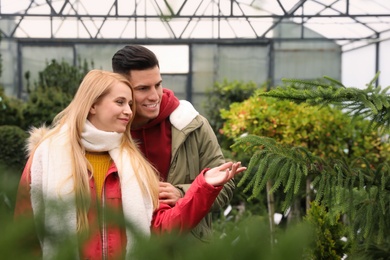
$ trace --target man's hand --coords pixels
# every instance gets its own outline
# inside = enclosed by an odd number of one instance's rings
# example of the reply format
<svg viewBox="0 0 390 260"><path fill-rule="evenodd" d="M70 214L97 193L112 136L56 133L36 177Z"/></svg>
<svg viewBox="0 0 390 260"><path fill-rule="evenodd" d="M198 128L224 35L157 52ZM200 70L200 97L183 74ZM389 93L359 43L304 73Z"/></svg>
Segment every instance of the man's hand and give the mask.
<svg viewBox="0 0 390 260"><path fill-rule="evenodd" d="M210 184L214 186L218 186L223 185L231 179L237 174L242 172L246 170L246 167L241 167L241 162L237 162L235 163L231 162L227 162L217 167L215 167L209 170L205 173L205 181Z"/></svg>
<svg viewBox="0 0 390 260"><path fill-rule="evenodd" d="M167 204L173 207L176 203L182 196L180 191L176 187L171 184L167 182L160 182L159 189L159 198L160 202Z"/></svg>

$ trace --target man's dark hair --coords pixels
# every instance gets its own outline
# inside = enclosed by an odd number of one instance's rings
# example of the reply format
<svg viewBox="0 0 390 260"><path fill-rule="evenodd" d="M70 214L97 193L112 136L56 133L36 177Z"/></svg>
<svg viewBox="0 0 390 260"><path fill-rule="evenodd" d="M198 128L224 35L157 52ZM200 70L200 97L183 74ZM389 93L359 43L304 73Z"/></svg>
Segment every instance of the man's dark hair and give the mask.
<svg viewBox="0 0 390 260"><path fill-rule="evenodd" d="M145 47L138 45L127 45L121 49L116 52L112 58L112 68L114 72L122 74L128 74L132 70L142 70L154 68L155 66L159 67L159 63L157 57L152 51Z"/></svg>

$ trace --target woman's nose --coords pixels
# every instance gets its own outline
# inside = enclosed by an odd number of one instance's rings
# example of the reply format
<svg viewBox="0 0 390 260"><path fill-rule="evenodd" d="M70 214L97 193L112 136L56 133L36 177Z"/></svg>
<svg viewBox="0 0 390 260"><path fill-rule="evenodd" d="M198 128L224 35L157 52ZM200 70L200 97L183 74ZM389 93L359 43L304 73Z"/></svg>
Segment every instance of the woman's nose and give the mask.
<svg viewBox="0 0 390 260"><path fill-rule="evenodd" d="M126 105L124 111L123 110L124 114L129 115L131 116L132 114L132 110L130 105L128 105L130 104Z"/></svg>

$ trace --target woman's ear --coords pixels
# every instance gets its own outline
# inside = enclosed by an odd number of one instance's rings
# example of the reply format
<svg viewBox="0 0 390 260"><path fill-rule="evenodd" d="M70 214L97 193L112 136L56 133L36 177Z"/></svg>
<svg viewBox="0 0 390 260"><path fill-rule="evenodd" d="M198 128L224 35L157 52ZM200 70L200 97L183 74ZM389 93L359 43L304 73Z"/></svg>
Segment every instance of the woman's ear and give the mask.
<svg viewBox="0 0 390 260"><path fill-rule="evenodd" d="M90 109L89 112L91 114L96 114L96 111L95 104L93 104Z"/></svg>

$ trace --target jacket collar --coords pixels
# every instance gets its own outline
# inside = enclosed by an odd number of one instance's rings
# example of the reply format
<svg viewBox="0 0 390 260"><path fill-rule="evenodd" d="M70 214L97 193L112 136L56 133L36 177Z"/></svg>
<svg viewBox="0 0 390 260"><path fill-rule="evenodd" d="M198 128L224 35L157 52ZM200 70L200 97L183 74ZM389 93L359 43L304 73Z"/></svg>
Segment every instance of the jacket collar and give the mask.
<svg viewBox="0 0 390 260"><path fill-rule="evenodd" d="M171 113L170 117L170 121L173 126L179 130L181 130L188 126L197 115L199 115L199 112L195 110L195 109L191 103L185 100L180 100L180 103L178 107Z"/></svg>

